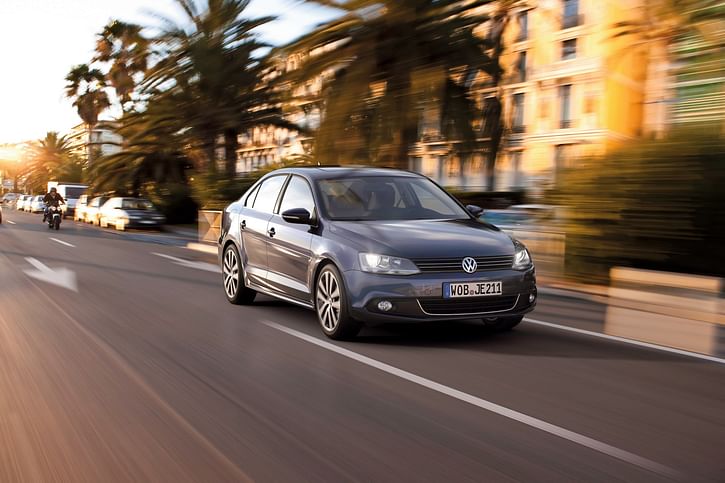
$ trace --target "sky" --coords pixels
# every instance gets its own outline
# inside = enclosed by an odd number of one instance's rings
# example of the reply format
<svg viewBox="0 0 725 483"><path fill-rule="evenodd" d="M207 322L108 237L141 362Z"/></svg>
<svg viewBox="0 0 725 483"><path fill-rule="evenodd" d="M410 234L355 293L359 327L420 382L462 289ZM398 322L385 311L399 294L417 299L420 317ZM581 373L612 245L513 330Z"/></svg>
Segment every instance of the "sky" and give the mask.
<svg viewBox="0 0 725 483"><path fill-rule="evenodd" d="M179 10L172 0L0 0L0 144L21 142L43 138L48 131L66 132L81 122L70 101L64 97L65 76L73 65L90 62L95 44L95 36L111 18L155 26L154 12L173 19ZM259 31L263 39L276 45L292 40L322 22L334 17L337 12L301 4L296 0L253 0L247 10L249 16L275 15L280 18Z"/></svg>

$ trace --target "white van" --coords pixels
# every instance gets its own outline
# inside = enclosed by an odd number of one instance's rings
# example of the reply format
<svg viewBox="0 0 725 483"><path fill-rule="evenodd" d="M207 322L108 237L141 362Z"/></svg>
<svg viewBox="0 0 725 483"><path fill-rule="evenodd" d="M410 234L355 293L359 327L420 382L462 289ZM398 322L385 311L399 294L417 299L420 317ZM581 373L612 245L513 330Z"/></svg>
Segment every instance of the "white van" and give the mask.
<svg viewBox="0 0 725 483"><path fill-rule="evenodd" d="M57 191L65 200L66 204L61 206L62 213L64 218L68 216L73 216L77 202L81 195L85 194L88 186L86 185L76 183L48 182L48 192L52 187L56 187Z"/></svg>

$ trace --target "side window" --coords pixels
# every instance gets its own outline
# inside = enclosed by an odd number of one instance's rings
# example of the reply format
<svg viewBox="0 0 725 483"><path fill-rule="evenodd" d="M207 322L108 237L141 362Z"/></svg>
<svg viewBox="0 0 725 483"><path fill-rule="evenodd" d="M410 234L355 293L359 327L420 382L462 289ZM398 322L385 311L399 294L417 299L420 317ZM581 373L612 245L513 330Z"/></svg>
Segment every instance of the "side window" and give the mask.
<svg viewBox="0 0 725 483"><path fill-rule="evenodd" d="M257 185L249 195L247 195L244 202L244 206L247 207L252 207L254 203L257 194L259 190L259 185Z"/></svg>
<svg viewBox="0 0 725 483"><path fill-rule="evenodd" d="M287 186L281 203L279 212L282 213L290 209L299 208L303 208L313 215L315 206L312 193L308 184L304 179L299 176L293 176Z"/></svg>
<svg viewBox="0 0 725 483"><path fill-rule="evenodd" d="M273 213L280 191L287 176L281 175L266 179L259 187L252 209L266 213Z"/></svg>

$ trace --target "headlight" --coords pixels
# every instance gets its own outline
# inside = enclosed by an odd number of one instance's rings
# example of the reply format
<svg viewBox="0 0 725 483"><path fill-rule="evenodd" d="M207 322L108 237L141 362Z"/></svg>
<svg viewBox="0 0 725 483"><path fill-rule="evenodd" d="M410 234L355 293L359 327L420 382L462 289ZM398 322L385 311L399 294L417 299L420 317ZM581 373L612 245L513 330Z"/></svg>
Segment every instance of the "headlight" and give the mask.
<svg viewBox="0 0 725 483"><path fill-rule="evenodd" d="M515 253L512 268L516 270L525 270L530 268L533 264L532 260L528 251L524 245L517 241L514 241L515 247Z"/></svg>
<svg viewBox="0 0 725 483"><path fill-rule="evenodd" d="M361 270L365 272L401 275L410 275L419 273L418 269L413 262L407 259L376 254L368 253L360 253L359 258Z"/></svg>

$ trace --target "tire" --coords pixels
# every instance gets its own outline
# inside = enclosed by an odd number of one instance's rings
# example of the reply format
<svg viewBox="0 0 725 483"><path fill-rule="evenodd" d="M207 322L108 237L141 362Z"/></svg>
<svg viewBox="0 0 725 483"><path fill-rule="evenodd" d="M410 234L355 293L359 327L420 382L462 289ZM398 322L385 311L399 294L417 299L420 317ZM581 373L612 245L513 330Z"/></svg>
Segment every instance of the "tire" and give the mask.
<svg viewBox="0 0 725 483"><path fill-rule="evenodd" d="M229 244L224 250L221 263L222 273L222 278L225 295L230 303L237 305L248 305L252 304L256 296L257 292L247 287L244 283L243 270L239 253L234 244Z"/></svg>
<svg viewBox="0 0 725 483"><path fill-rule="evenodd" d="M59 230L60 224L60 219L55 219L53 222L53 227L55 230Z"/></svg>
<svg viewBox="0 0 725 483"><path fill-rule="evenodd" d="M499 317L495 319L491 320L483 319L486 326L491 328L499 332L504 332L512 330L515 327L521 322L524 315L517 316Z"/></svg>
<svg viewBox="0 0 725 483"><path fill-rule="evenodd" d="M315 312L322 331L328 337L335 340L345 340L353 338L358 334L361 328L361 324L350 316L347 296L342 277L338 269L332 263L323 267L316 280L314 292Z"/></svg>

